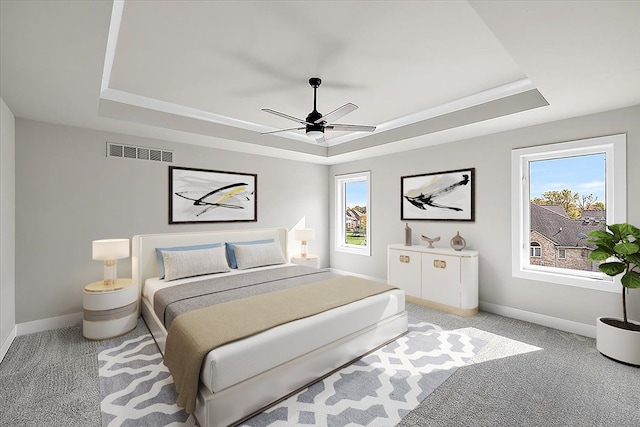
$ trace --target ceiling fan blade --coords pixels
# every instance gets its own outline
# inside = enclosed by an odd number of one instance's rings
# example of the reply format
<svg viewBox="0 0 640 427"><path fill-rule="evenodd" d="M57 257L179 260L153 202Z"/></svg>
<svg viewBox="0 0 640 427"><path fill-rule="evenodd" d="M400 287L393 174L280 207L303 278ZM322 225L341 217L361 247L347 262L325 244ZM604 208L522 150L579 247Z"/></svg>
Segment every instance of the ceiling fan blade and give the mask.
<svg viewBox="0 0 640 427"><path fill-rule="evenodd" d="M316 124L323 122L323 121L329 124L336 120L357 109L359 107L352 103L348 103L330 112L314 122Z"/></svg>
<svg viewBox="0 0 640 427"><path fill-rule="evenodd" d="M371 132L375 131L376 127L374 126L361 125L343 124L333 124L325 126L325 129L331 130L342 131L360 131Z"/></svg>
<svg viewBox="0 0 640 427"><path fill-rule="evenodd" d="M307 128L305 127L294 127L296 128L291 128L281 129L273 131L266 132L262 132L261 135L271 134L288 131L299 130L304 130Z"/></svg>
<svg viewBox="0 0 640 427"><path fill-rule="evenodd" d="M271 109L265 108L261 110L281 117L282 117L296 122L304 125L308 124L305 120L289 115Z"/></svg>

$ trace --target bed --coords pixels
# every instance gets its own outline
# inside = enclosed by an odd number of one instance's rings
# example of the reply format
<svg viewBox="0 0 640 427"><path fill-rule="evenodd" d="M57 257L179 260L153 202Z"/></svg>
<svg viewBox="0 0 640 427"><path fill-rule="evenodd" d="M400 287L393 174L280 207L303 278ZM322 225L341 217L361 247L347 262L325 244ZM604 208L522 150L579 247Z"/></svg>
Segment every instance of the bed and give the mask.
<svg viewBox="0 0 640 427"><path fill-rule="evenodd" d="M282 324L248 337L226 344L208 352L199 369L199 379L194 414L202 427L213 427L235 425L369 352L407 332L407 313L404 306L404 292L398 289L391 289L317 314ZM167 351L167 328L153 306L158 292L178 292L183 288L208 286L208 283L250 281L253 277L268 278L284 276L301 277L313 286L315 281L352 280L339 277L325 269L318 270L285 263L231 271L208 276L179 279L168 282L158 279L158 257L155 248L195 247L199 245L234 243L270 242L279 246L285 261L287 258L287 229L256 229L245 230L137 235L132 238L132 272L140 293L142 315L163 354ZM158 291L169 284L174 286L168 291ZM280 281L263 279L279 286ZM188 317L178 315L174 320ZM257 245L247 245L247 250Z"/></svg>

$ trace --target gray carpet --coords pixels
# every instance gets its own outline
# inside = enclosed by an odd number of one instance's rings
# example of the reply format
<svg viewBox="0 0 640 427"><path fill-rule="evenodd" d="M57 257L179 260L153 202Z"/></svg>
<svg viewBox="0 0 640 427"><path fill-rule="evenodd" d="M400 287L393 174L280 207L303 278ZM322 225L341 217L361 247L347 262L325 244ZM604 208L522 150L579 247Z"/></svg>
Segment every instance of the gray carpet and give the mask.
<svg viewBox="0 0 640 427"><path fill-rule="evenodd" d="M501 347L485 346L471 365L460 368L397 425L402 427L415 426L595 426L636 427L640 426L640 369L613 362L598 353L592 339L482 312L472 318L464 318L409 304L410 316L452 330L460 328L480 334L490 333L543 349L501 358ZM126 336L113 340L94 342L84 340L81 327L66 328L17 337L0 366L0 426L101 426L97 354L102 346L149 333L143 322L139 321L137 328Z"/></svg>
<svg viewBox="0 0 640 427"><path fill-rule="evenodd" d="M110 342L115 343L147 333L148 329L140 318L136 328L125 336L111 340L99 341L90 341L83 338L81 326L42 332L16 337L0 366L0 426L13 427L84 427L101 426L101 421L97 355L101 347Z"/></svg>
<svg viewBox="0 0 640 427"><path fill-rule="evenodd" d="M460 369L448 380L399 423L398 427L421 426L581 426L640 427L640 369L611 361L598 352L593 339L483 312L471 318L464 318L409 304L409 316L426 319L446 329L466 328L471 327L539 347L544 350L477 363Z"/></svg>

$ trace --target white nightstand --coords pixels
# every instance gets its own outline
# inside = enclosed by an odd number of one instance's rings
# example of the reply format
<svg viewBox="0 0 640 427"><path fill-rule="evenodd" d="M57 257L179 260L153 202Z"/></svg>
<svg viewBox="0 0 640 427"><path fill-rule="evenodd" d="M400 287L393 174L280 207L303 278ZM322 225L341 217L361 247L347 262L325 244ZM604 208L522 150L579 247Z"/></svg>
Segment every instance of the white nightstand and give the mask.
<svg viewBox="0 0 640 427"><path fill-rule="evenodd" d="M291 262L295 264L300 265L311 267L319 269L320 267L320 260L318 255L312 255L308 254L305 259L301 255L291 256Z"/></svg>
<svg viewBox="0 0 640 427"><path fill-rule="evenodd" d="M105 286L103 281L96 282L86 285L83 292L83 306L84 310L83 327L83 334L86 339L98 340L116 337L125 334L136 327L138 314L138 289L131 279L117 279L114 285Z"/></svg>

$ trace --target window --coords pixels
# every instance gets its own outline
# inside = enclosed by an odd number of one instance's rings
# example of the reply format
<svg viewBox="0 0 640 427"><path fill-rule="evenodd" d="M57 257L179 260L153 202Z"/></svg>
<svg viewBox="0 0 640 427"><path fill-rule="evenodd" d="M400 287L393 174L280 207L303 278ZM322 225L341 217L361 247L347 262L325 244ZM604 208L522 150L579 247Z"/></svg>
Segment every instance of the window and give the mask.
<svg viewBox="0 0 640 427"><path fill-rule="evenodd" d="M343 175L336 175L335 180L336 186L335 190L336 204L336 234L335 238L336 250L351 253L370 256L370 230L371 216L369 200L370 196L370 171Z"/></svg>
<svg viewBox="0 0 640 427"><path fill-rule="evenodd" d="M611 277L598 271L598 264L587 261L589 253L594 247L587 242L589 231L605 228L605 224L626 222L626 135L615 135L512 150L512 275L516 277L615 292L620 290ZM538 261L533 257L543 257L539 239L543 239L547 246L557 253L557 257L548 256ZM567 258L569 252L576 255Z"/></svg>
<svg viewBox="0 0 640 427"><path fill-rule="evenodd" d="M530 256L533 257L541 257L541 247L539 243L537 242L531 242L530 252Z"/></svg>

